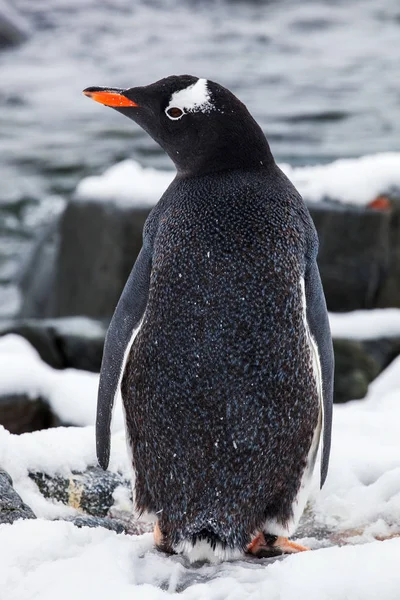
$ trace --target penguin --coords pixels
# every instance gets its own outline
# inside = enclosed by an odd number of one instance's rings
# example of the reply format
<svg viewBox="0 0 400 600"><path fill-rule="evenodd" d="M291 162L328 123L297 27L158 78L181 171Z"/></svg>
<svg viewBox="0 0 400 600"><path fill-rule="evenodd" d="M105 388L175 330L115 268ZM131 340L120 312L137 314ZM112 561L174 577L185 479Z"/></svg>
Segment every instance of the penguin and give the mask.
<svg viewBox="0 0 400 600"><path fill-rule="evenodd" d="M134 501L138 513L154 519L155 546L166 552L184 554L191 561L232 559L247 553L257 556L299 552L309 549L291 541L310 493L310 484L314 469L322 487L327 475L331 437L333 370L333 353L326 304L317 264L318 238L311 217L299 193L275 163L266 137L244 104L231 91L212 81L188 75L167 77L148 86L128 88L89 87L82 93L132 119L164 149L176 166L176 176L146 220L141 250L115 310L106 337L99 385L96 428L97 457L102 469L107 469L110 451L110 424L115 396L121 390L125 417L127 442L134 473Z"/></svg>

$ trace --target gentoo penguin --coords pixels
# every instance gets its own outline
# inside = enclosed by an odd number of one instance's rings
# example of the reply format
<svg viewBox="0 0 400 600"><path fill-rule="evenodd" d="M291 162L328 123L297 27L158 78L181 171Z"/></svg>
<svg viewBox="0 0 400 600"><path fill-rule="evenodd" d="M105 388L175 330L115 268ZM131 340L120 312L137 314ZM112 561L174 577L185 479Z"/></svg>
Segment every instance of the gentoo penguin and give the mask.
<svg viewBox="0 0 400 600"><path fill-rule="evenodd" d="M135 502L139 512L154 515L156 545L165 551L183 553L191 560L235 557L246 551L254 554L294 552L307 549L287 540L294 532L305 505L317 456L321 458L320 483L325 483L330 449L333 371L333 353L326 306L316 261L318 243L316 231L302 198L276 164L262 130L245 107L227 88L206 79L186 75L168 77L148 86L125 89L89 87L84 94L136 121L167 153L176 165L177 175L149 216L143 231L143 245L117 306L106 337L99 387L97 417L97 454L100 465L106 470L109 461L111 416L115 395L121 387L128 440L135 477Z"/></svg>

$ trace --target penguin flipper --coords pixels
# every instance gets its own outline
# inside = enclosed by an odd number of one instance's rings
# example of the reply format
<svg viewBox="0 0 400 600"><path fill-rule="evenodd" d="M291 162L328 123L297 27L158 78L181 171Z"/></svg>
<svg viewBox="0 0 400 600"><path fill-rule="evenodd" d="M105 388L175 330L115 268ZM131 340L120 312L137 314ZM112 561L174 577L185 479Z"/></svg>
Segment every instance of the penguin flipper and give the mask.
<svg viewBox="0 0 400 600"><path fill-rule="evenodd" d="M306 313L308 326L313 339L315 342L318 350L322 379L323 415L323 442L320 486L324 484L327 475L329 460L331 441L333 392L334 361L333 348L326 303L319 271L315 258L313 258L306 269L305 280Z"/></svg>
<svg viewBox="0 0 400 600"><path fill-rule="evenodd" d="M145 312L148 298L152 258L150 250L144 243L119 300L106 335L99 384L97 405L96 428L96 447L98 462L103 469L107 469L110 455L110 439L112 412L125 361L125 355L134 332L138 327Z"/></svg>

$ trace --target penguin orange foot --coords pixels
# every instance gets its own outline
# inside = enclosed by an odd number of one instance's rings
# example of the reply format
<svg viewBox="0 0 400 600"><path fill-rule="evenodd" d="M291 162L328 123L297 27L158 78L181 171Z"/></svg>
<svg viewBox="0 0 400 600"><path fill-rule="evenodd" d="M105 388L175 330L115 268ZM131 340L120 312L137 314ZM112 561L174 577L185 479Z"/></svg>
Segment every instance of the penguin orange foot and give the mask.
<svg viewBox="0 0 400 600"><path fill-rule="evenodd" d="M260 558L277 556L283 554L291 554L310 550L311 549L291 541L287 538L279 536L271 535L266 533L260 532L247 547L247 552Z"/></svg>

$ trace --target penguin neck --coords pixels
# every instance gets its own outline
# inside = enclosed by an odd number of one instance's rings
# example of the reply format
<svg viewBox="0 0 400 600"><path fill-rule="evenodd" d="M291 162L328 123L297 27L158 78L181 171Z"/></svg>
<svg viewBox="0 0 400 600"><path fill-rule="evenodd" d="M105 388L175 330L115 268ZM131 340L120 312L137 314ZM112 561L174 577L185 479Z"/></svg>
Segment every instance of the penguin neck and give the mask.
<svg viewBox="0 0 400 600"><path fill-rule="evenodd" d="M196 176L231 170L251 170L274 166L275 162L267 140L260 127L254 122L254 126L250 128L236 127L229 137L214 135L208 142L205 152L188 150L188 153L171 156L174 161L179 177Z"/></svg>

